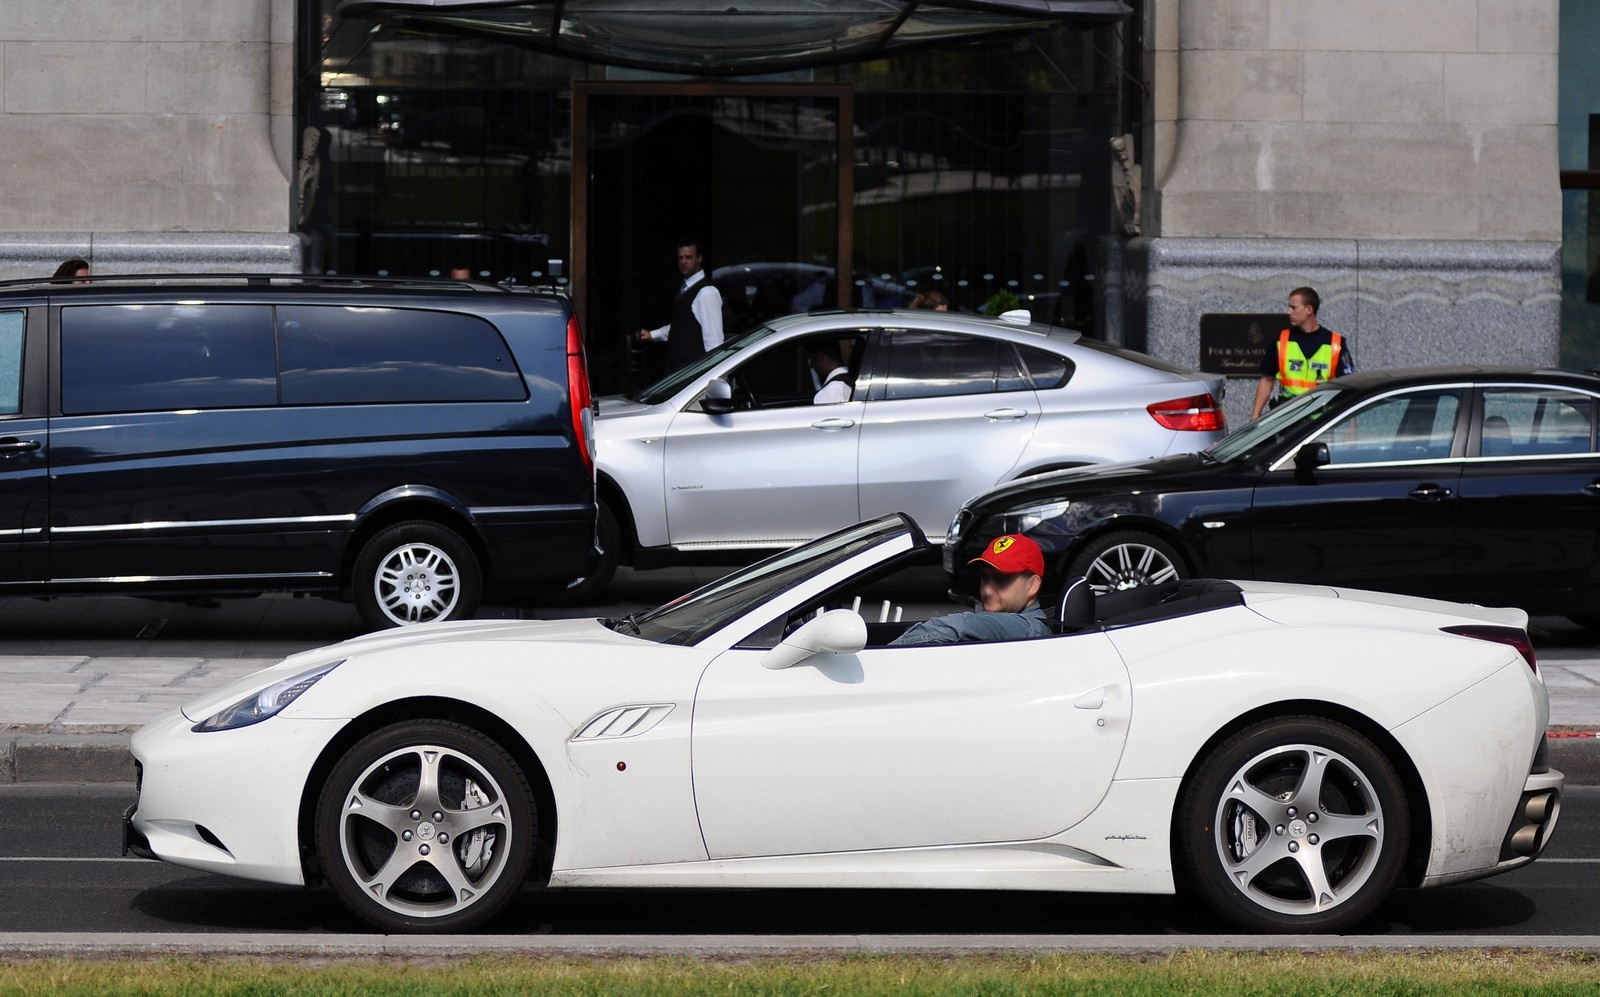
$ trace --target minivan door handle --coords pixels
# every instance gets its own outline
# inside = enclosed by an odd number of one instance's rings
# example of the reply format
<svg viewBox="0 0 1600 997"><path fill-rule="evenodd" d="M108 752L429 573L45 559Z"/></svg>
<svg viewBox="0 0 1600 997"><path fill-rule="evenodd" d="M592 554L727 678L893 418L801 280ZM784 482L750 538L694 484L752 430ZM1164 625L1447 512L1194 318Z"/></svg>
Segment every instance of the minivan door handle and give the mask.
<svg viewBox="0 0 1600 997"><path fill-rule="evenodd" d="M831 417L811 423L812 428L828 431L834 431L849 428L855 425L854 420L845 418Z"/></svg>
<svg viewBox="0 0 1600 997"><path fill-rule="evenodd" d="M1411 498L1424 501L1432 501L1447 498L1452 494L1451 490L1434 483L1421 483L1408 494Z"/></svg>
<svg viewBox="0 0 1600 997"><path fill-rule="evenodd" d="M987 411L984 416L991 420L1015 420L1023 418L1029 414L1026 410L1010 407L1005 407Z"/></svg>
<svg viewBox="0 0 1600 997"><path fill-rule="evenodd" d="M1600 495L1600 478L1584 486L1583 485L1583 490L1592 495Z"/></svg>
<svg viewBox="0 0 1600 997"><path fill-rule="evenodd" d="M23 440L13 436L0 438L0 454L25 453L39 450L42 444L37 440Z"/></svg>

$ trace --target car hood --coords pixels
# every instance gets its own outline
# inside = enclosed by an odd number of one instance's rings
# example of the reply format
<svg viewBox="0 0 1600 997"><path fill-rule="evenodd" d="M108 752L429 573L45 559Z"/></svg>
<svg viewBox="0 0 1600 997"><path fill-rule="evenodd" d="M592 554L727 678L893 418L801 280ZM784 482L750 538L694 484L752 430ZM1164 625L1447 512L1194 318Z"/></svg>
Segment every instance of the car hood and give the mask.
<svg viewBox="0 0 1600 997"><path fill-rule="evenodd" d="M595 618L543 621L497 620L474 620L429 624L381 631L293 655L181 706L183 714L196 723L280 680L332 662L371 657L393 648L417 649L431 644L504 641L604 645L639 645L640 638L615 633ZM604 660L603 656L593 656L589 660Z"/></svg>
<svg viewBox="0 0 1600 997"><path fill-rule="evenodd" d="M642 403L620 395L600 397L596 400L597 410L597 418L601 419L623 417L652 410L655 406Z"/></svg>
<svg viewBox="0 0 1600 997"><path fill-rule="evenodd" d="M1219 464L1194 452L1171 456L1061 470L1024 478L996 487L968 501L969 508L986 513L1022 505L1035 500L1051 501L1091 494L1138 489L1143 491L1180 489L1197 476L1214 474Z"/></svg>

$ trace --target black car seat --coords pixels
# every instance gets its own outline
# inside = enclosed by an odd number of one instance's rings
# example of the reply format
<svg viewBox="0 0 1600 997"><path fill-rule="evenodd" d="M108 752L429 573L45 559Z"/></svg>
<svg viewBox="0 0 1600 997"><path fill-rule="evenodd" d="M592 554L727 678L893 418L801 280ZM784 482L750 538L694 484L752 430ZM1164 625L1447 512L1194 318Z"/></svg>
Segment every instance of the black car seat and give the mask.
<svg viewBox="0 0 1600 997"><path fill-rule="evenodd" d="M1095 593L1085 577L1080 576L1071 580L1064 589L1061 596L1055 627L1056 634L1074 633L1091 627L1095 622Z"/></svg>
<svg viewBox="0 0 1600 997"><path fill-rule="evenodd" d="M1483 422L1482 438L1480 451L1483 456L1501 456L1510 454L1512 450L1511 432L1509 422L1504 416L1486 416Z"/></svg>

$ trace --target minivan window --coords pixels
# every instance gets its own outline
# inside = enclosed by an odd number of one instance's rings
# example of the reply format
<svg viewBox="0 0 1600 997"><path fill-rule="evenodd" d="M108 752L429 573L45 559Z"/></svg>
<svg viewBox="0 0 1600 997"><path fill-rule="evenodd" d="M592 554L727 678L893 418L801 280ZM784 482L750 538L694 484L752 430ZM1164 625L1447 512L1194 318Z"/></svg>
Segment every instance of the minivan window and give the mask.
<svg viewBox="0 0 1600 997"><path fill-rule="evenodd" d="M273 328L269 305L154 304L67 306L61 310L62 411L67 414L271 406L277 402L277 387Z"/></svg>
<svg viewBox="0 0 1600 997"><path fill-rule="evenodd" d="M527 397L526 386L506 344L494 326L478 317L459 313L400 308L310 305L277 307L283 403L288 405L522 400Z"/></svg>
<svg viewBox="0 0 1600 997"><path fill-rule="evenodd" d="M0 311L0 416L20 413L20 394L25 318L24 311Z"/></svg>

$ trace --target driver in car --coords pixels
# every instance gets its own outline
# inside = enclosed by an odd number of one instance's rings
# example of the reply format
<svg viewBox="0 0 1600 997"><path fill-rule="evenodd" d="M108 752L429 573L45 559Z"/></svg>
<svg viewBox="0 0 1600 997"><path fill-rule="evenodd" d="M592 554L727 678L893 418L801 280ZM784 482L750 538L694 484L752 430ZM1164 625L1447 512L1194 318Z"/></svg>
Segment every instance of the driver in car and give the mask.
<svg viewBox="0 0 1600 997"><path fill-rule="evenodd" d="M979 565L979 593L984 611L958 613L935 618L915 624L890 643L895 646L981 641L1003 641L1050 635L1052 631L1038 600L1044 569L1042 550L1034 541L1022 535L1008 534L996 538L969 565Z"/></svg>

